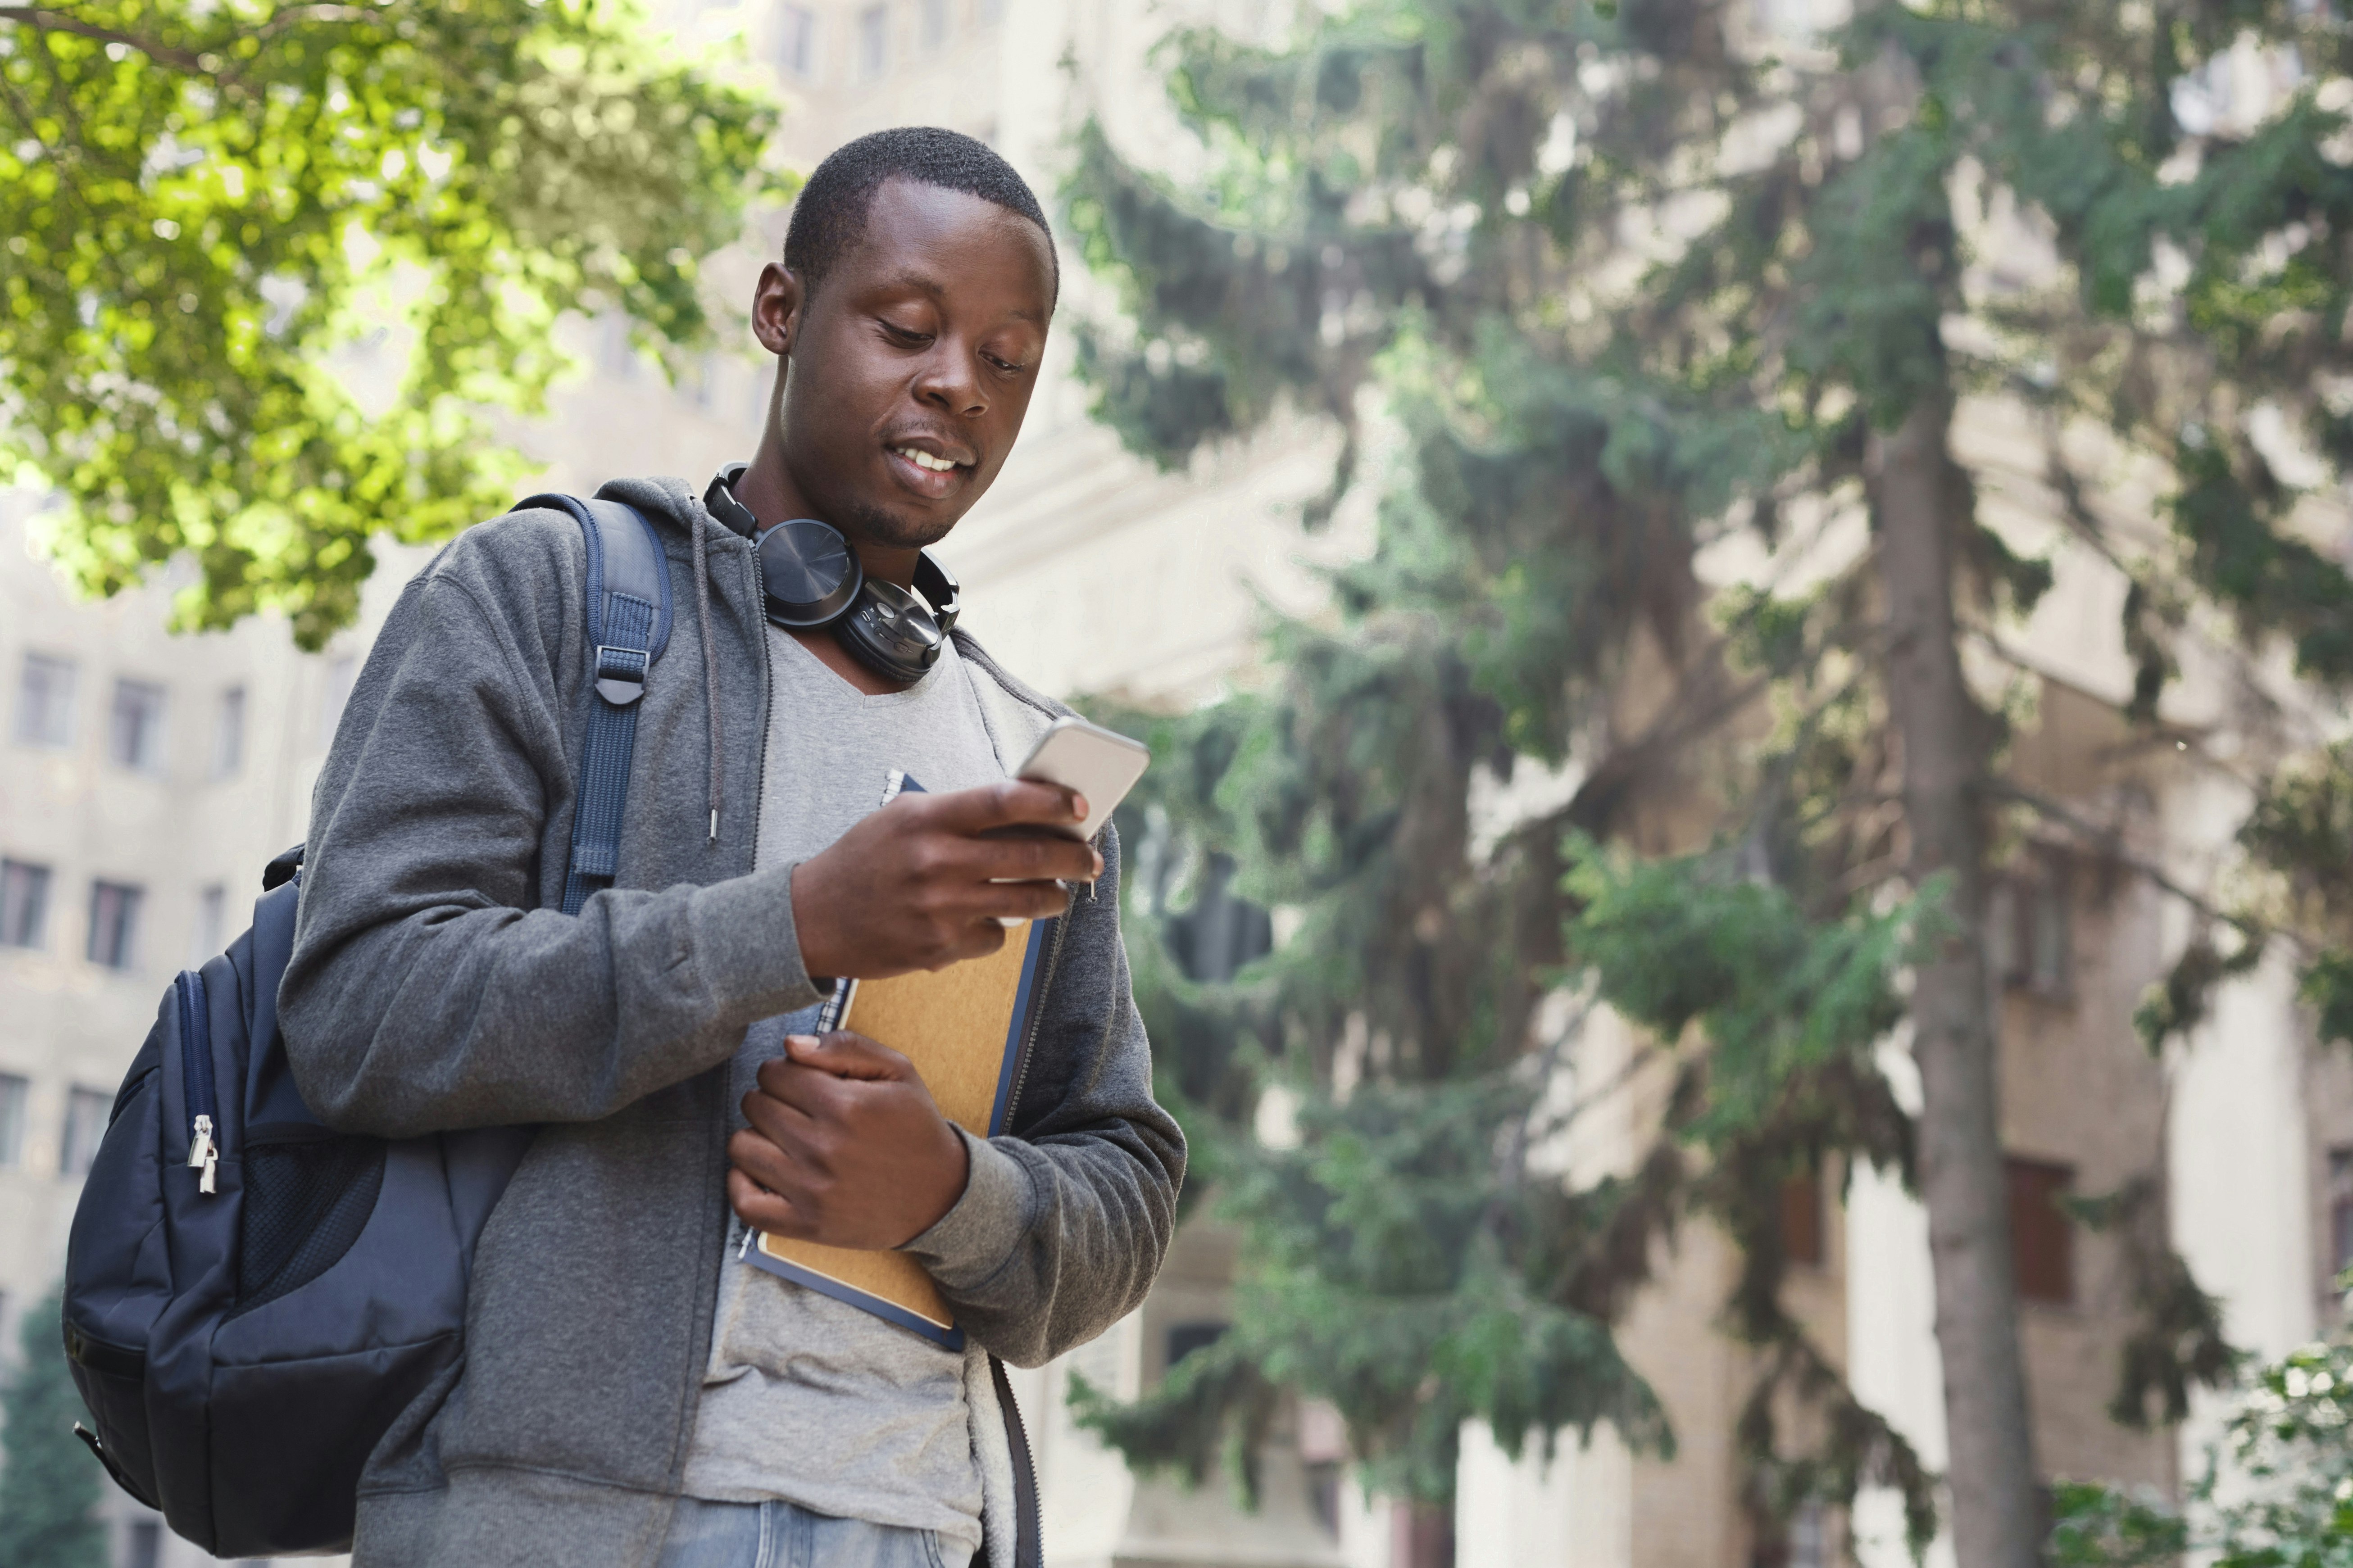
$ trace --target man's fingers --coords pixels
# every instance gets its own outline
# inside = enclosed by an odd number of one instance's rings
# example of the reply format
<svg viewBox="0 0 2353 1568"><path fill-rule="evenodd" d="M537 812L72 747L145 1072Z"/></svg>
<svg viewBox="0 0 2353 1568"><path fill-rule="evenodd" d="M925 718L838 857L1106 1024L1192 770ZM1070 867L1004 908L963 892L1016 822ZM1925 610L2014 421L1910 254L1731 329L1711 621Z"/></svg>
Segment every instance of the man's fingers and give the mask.
<svg viewBox="0 0 2353 1568"><path fill-rule="evenodd" d="M1018 920L1039 920L1063 914L1070 897L1060 885L1049 881L1018 880L979 884L973 888L963 901L964 918L971 921L994 920L1009 917Z"/></svg>
<svg viewBox="0 0 2353 1568"><path fill-rule="evenodd" d="M786 1199L762 1186L738 1168L727 1172L727 1186L730 1206L746 1224L758 1230L787 1237L803 1237L810 1228L805 1216Z"/></svg>
<svg viewBox="0 0 2353 1568"><path fill-rule="evenodd" d="M1099 876L1103 868L1100 854L1089 844L1055 836L985 837L973 840L965 851L974 873L989 880L1091 881Z"/></svg>
<svg viewBox="0 0 2353 1568"><path fill-rule="evenodd" d="M937 826L960 835L974 835L990 828L1018 824L1031 824L1052 827L1073 827L1086 816L1083 799L1076 792L1061 785L1022 780L1005 780L994 784L913 798Z"/></svg>
<svg viewBox="0 0 2353 1568"><path fill-rule="evenodd" d="M853 1031L839 1029L822 1037L804 1035L787 1036L784 1044L788 1060L839 1078L872 1080L892 1080L916 1076L913 1066L902 1054Z"/></svg>
<svg viewBox="0 0 2353 1568"><path fill-rule="evenodd" d="M804 1179L789 1153L758 1131L746 1129L732 1134L727 1145L731 1177L740 1175L762 1191L782 1195L799 1189Z"/></svg>
<svg viewBox="0 0 2353 1568"><path fill-rule="evenodd" d="M741 1105L748 1123L767 1140L787 1149L803 1142L818 1124L809 1110L775 1092L765 1083L742 1098Z"/></svg>

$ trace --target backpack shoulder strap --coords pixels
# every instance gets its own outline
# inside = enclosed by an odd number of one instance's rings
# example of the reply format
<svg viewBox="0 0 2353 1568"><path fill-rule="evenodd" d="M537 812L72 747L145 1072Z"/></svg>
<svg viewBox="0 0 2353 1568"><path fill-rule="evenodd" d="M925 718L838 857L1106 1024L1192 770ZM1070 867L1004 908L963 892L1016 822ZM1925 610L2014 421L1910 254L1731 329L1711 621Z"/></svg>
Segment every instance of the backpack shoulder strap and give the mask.
<svg viewBox="0 0 2353 1568"><path fill-rule="evenodd" d="M634 747L638 706L652 667L666 645L670 626L670 589L666 560L651 522L634 508L617 501L543 493L522 501L517 508L542 507L566 511L582 526L586 547L586 623L589 659L596 697L575 792L575 805L564 903L564 912L576 914L595 890L611 884L617 869L617 847Z"/></svg>

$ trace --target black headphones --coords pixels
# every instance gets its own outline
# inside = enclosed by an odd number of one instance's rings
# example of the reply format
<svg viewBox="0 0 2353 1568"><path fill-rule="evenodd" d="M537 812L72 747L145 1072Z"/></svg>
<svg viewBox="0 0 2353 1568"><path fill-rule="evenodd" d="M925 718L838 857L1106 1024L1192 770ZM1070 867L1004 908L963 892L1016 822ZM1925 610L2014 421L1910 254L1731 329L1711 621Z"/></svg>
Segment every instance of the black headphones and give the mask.
<svg viewBox="0 0 2353 1568"><path fill-rule="evenodd" d="M864 666L891 679L913 683L932 668L960 614L958 582L927 552L919 552L913 593L889 581L868 579L857 554L839 531L818 520L795 518L765 529L733 490L749 464L734 462L716 473L703 498L706 509L724 525L754 541L762 580L766 618L790 630L831 629L837 641Z"/></svg>

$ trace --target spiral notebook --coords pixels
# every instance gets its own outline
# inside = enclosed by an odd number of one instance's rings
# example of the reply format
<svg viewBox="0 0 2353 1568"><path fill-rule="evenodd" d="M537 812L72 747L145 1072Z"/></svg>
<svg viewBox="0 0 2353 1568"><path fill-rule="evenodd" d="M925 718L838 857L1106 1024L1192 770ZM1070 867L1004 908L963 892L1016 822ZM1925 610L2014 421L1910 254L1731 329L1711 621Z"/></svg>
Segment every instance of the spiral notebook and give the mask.
<svg viewBox="0 0 2353 1568"><path fill-rule="evenodd" d="M1009 1122L1013 1080L1041 986L1043 964L1054 923L1050 918L1012 931L997 952L934 972L841 984L820 1026L851 1028L904 1054L913 1064L944 1115L980 1138L999 1135ZM963 1349L964 1336L926 1270L906 1253L839 1248L756 1232L744 1257L755 1267L861 1309L955 1351ZM919 785L894 771L886 785L882 804Z"/></svg>

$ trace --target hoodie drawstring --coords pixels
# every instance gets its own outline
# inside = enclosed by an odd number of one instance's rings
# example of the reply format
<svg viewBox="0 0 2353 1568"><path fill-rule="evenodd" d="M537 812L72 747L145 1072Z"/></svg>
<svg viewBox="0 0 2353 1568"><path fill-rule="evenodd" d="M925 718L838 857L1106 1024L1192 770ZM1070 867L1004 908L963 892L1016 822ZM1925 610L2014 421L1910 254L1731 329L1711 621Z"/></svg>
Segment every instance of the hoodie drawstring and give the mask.
<svg viewBox="0 0 2353 1568"><path fill-rule="evenodd" d="M705 546L707 513L703 507L690 500L697 614L703 664L708 751L707 781L709 816L709 843L715 845L722 799L721 739L717 713L718 661L712 629L709 570Z"/></svg>

